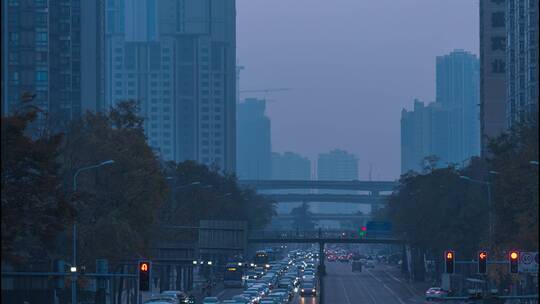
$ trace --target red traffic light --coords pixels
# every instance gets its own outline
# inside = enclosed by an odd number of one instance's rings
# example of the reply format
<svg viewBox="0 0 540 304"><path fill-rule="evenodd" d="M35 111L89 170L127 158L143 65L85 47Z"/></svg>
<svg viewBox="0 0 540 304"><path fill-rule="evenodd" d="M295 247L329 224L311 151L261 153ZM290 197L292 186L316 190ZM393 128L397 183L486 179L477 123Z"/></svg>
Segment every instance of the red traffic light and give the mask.
<svg viewBox="0 0 540 304"><path fill-rule="evenodd" d="M149 263L147 262L140 262L139 267L140 271L143 272L148 272L149 270Z"/></svg>
<svg viewBox="0 0 540 304"><path fill-rule="evenodd" d="M480 251L478 255L479 260L486 260L487 258L487 252L485 251Z"/></svg>
<svg viewBox="0 0 540 304"><path fill-rule="evenodd" d="M517 251L511 251L509 255L510 259L513 260L518 260L519 256L519 252Z"/></svg>
<svg viewBox="0 0 540 304"><path fill-rule="evenodd" d="M361 228L362 231L367 231L367 227L363 226Z"/></svg>

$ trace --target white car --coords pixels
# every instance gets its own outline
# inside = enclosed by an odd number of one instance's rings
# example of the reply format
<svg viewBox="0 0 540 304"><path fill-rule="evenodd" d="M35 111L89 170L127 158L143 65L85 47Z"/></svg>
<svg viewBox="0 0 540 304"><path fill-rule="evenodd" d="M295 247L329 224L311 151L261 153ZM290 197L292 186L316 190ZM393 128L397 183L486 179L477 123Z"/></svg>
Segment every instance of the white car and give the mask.
<svg viewBox="0 0 540 304"><path fill-rule="evenodd" d="M425 296L427 301L434 300L442 299L443 298L447 295L447 291L444 290L440 287L431 287L426 291Z"/></svg>

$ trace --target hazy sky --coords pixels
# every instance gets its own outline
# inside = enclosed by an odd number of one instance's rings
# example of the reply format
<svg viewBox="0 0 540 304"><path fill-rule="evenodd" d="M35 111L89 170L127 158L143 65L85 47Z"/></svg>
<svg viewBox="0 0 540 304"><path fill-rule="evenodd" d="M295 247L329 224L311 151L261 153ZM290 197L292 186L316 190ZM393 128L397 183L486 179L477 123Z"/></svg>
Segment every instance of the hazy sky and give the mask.
<svg viewBox="0 0 540 304"><path fill-rule="evenodd" d="M293 88L289 91L268 93L267 98L276 101L268 104L267 111L272 123L272 149L277 152L292 151L302 154L315 161L319 153L338 148L354 153L359 159L359 179L368 179L369 163L373 166L372 178L385 180L398 178L400 173L400 113L403 108L411 109L414 97L424 101L433 101L435 94L435 57L457 49L463 49L478 54L479 43L478 24L478 0L237 0L237 52L240 64L246 68L241 73L240 88L245 89L276 88ZM241 97L265 97L264 93L250 93Z"/></svg>

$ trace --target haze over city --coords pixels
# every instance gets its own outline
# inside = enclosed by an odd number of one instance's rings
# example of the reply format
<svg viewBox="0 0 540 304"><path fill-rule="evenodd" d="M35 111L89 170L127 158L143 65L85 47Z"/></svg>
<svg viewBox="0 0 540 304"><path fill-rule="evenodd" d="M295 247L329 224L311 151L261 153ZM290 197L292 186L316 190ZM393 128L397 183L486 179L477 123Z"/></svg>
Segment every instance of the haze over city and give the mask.
<svg viewBox="0 0 540 304"><path fill-rule="evenodd" d="M411 109L414 98L429 102L435 100L435 58L460 48L478 55L479 42L478 23L478 0L417 0L407 1L385 0L330 0L237 0L237 54L239 64L245 67L241 72L240 89L292 88L288 91L242 94L241 98L250 97L266 98L276 101L267 103L267 115L271 118L272 151L293 151L309 157L315 168L318 154L340 148L357 155L359 164L359 179L368 179L370 162L373 166L372 179L393 180L400 177L400 114L402 108Z"/></svg>

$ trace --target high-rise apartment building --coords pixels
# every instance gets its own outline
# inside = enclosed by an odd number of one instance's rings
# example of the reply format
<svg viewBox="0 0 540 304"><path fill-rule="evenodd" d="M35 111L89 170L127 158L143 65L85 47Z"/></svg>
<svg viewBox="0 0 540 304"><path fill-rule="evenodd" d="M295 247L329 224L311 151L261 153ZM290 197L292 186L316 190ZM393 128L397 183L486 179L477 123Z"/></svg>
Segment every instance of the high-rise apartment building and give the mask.
<svg viewBox="0 0 540 304"><path fill-rule="evenodd" d="M254 98L248 98L238 105L237 110L237 172L237 176L241 179L252 179L263 180L270 179L271 175L271 138L270 119L265 115L266 101Z"/></svg>
<svg viewBox="0 0 540 304"><path fill-rule="evenodd" d="M235 47L236 43L235 0L165 0L155 1L135 0L131 1L107 0L107 34L106 99L112 105L122 100L131 99L138 101L145 120L145 129L151 146L158 150L165 159L178 161L195 160L208 165L218 165L221 169L232 172L236 169L236 116L236 82Z"/></svg>
<svg viewBox="0 0 540 304"><path fill-rule="evenodd" d="M402 110L401 117L401 173L403 174L409 171L422 172L424 158L428 156L436 156L438 159L438 165L445 165L448 161L449 141L449 124L450 112L442 107L440 103L431 103L426 106L423 102L415 99L414 106L412 111Z"/></svg>
<svg viewBox="0 0 540 304"><path fill-rule="evenodd" d="M480 22L480 100L481 144L481 152L482 156L486 155L489 139L494 138L501 134L506 128L506 87L505 83L506 63L506 55L505 51L506 47L505 14L505 0L480 0L479 6Z"/></svg>
<svg viewBox="0 0 540 304"><path fill-rule="evenodd" d="M271 155L271 178L277 180L311 180L311 163L309 159L298 154L291 152L285 152L282 154L273 152Z"/></svg>
<svg viewBox="0 0 540 304"><path fill-rule="evenodd" d="M69 0L41 1L11 0L2 2L2 113L6 114L16 110L20 105L22 95L26 93L35 94L32 103L44 111L48 118L47 122L53 130L63 127L72 119L80 116L84 110L97 110L102 103L103 74L101 70L103 55L101 51L104 36L103 27L104 4L102 0L91 1ZM35 126L39 128L45 124L44 114L37 121Z"/></svg>
<svg viewBox="0 0 540 304"><path fill-rule="evenodd" d="M479 96L479 62L476 56L468 52L461 50L455 50L447 55L437 57L436 68L436 102L441 104L444 109L449 111L449 148L448 162L461 163L472 156L479 155L480 151L480 119Z"/></svg>
<svg viewBox="0 0 540 304"><path fill-rule="evenodd" d="M538 92L539 88L538 83L538 50L539 46L538 37L538 7L539 5L537 0L514 0L510 1L506 1L506 63L506 119L508 127L529 117L538 115Z"/></svg>
<svg viewBox="0 0 540 304"><path fill-rule="evenodd" d="M475 55L461 50L455 50L448 55L437 57L436 72L436 101L425 106L423 102L415 100L413 111L402 110L401 117L401 173L403 174L409 171L421 172L423 168L423 159L428 156L434 156L438 158L437 166L444 166L450 163L460 166L465 165L471 157L479 155L480 151L480 127L479 94L479 63Z"/></svg>
<svg viewBox="0 0 540 304"><path fill-rule="evenodd" d="M358 160L356 156L340 149L335 149L327 153L323 153L319 154L317 165L317 180L336 180L338 181L353 180L358 180Z"/></svg>

